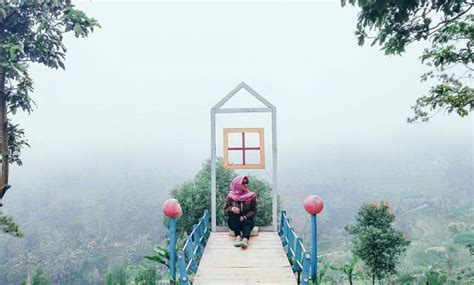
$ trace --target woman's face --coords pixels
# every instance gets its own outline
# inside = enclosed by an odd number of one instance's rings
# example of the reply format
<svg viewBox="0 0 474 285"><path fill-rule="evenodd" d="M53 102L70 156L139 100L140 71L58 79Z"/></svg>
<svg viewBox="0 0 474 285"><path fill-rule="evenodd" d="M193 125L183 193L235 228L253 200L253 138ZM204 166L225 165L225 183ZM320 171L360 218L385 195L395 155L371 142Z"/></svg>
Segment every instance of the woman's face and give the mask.
<svg viewBox="0 0 474 285"><path fill-rule="evenodd" d="M248 191L248 179L245 178L242 183L242 188L244 191Z"/></svg>

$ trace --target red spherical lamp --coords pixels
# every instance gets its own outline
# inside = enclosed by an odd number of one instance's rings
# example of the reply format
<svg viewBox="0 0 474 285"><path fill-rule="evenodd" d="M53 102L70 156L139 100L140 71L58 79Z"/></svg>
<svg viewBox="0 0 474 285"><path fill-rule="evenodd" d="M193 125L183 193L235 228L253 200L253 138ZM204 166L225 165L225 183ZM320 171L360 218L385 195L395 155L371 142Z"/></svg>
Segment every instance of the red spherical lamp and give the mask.
<svg viewBox="0 0 474 285"><path fill-rule="evenodd" d="M165 201L163 205L163 212L167 217L172 218L178 218L182 213L182 209L179 203L176 199L169 199Z"/></svg>
<svg viewBox="0 0 474 285"><path fill-rule="evenodd" d="M312 215L316 215L320 213L323 209L324 205L323 201L319 196L315 195L309 195L304 201L304 207L307 212Z"/></svg>

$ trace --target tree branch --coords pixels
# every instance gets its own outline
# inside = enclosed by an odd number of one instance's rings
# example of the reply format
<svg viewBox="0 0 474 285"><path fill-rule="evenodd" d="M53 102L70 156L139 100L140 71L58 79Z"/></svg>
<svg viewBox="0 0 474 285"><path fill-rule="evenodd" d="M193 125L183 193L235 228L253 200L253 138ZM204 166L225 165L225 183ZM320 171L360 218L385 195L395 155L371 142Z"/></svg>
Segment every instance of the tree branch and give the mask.
<svg viewBox="0 0 474 285"><path fill-rule="evenodd" d="M436 29L441 25L446 26L445 24L448 24L458 19L468 12L474 5L474 4L471 4L466 10L460 13L456 16L450 19L443 21L440 22L435 26L424 31L422 32L427 32L431 30ZM433 33L431 32L427 35L431 35Z"/></svg>

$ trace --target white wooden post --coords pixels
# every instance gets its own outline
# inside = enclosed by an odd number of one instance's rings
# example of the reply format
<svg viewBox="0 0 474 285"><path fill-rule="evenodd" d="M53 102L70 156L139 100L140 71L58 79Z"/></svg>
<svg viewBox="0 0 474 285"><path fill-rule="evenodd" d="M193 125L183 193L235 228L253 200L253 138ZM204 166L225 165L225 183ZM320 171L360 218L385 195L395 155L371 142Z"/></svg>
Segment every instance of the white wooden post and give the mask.
<svg viewBox="0 0 474 285"><path fill-rule="evenodd" d="M214 109L211 109L211 227L213 232L216 232L217 225L216 220L216 163L216 115Z"/></svg>
<svg viewBox="0 0 474 285"><path fill-rule="evenodd" d="M277 231L277 195L278 183L277 176L278 178L277 165L277 132L276 111L276 107L273 107L272 110L272 158L273 162L272 166L273 170L273 174L272 197L272 223L273 231Z"/></svg>

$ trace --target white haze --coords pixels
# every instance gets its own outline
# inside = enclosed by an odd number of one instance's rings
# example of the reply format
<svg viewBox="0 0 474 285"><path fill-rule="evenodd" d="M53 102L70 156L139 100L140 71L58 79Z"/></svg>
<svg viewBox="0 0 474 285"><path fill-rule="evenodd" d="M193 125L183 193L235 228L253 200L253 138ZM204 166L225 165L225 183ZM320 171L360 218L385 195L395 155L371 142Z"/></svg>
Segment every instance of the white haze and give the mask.
<svg viewBox="0 0 474 285"><path fill-rule="evenodd" d="M281 185L295 189L326 179L330 167L332 175L357 175L361 162L365 168L374 161L420 160L438 164L440 157L459 162L472 168L473 140L472 119L438 114L429 123L407 124L406 120L417 97L427 93L430 84L420 84L419 76L428 69L418 61L423 46L413 46L402 56L386 56L377 47L357 46L355 35L356 12L352 7L341 8L338 1L323 3L113 3L81 2L77 6L99 20L103 27L83 40L68 36L66 42L68 49L66 71L56 71L33 65L31 73L35 81L34 97L39 108L29 116L19 115L13 119L26 129L31 148L23 150L24 167L12 167L12 189L4 200L28 198L28 189L37 187L36 182L53 179L67 192L72 183L83 185L82 173L95 173L94 188L98 191L117 182L111 172L120 176L139 175L143 178L164 175L172 181L165 185L149 185L166 196L170 186L191 178L210 154L210 108L243 80L278 108L278 144ZM218 133L225 126L263 126L269 131L269 118L261 115L253 117L221 116L218 122ZM240 94L242 104L253 104L248 94ZM64 178L61 185L56 180L59 174Z"/></svg>

